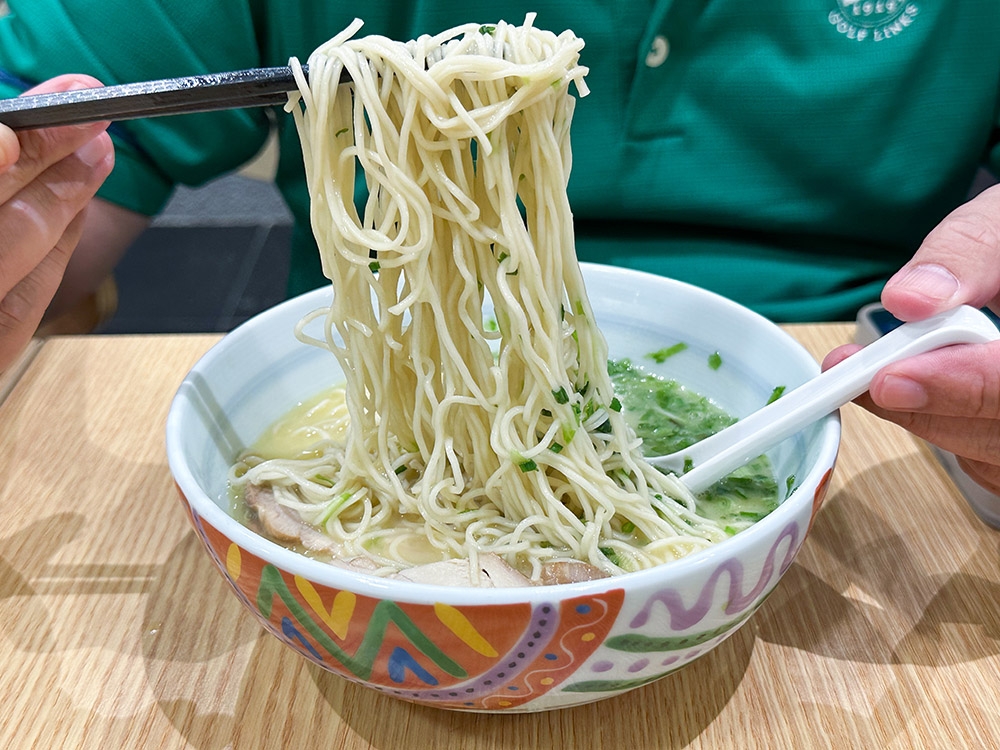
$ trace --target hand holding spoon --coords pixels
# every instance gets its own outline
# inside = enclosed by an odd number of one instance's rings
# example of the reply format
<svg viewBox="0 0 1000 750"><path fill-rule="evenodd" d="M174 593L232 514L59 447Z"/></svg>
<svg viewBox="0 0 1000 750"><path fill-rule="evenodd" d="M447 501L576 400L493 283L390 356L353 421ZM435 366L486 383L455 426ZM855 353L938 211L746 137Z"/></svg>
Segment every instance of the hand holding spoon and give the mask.
<svg viewBox="0 0 1000 750"><path fill-rule="evenodd" d="M942 347L962 343L983 343L1000 339L1000 331L980 310L967 306L961 306L921 321L905 323L826 371L727 428L680 451L664 456L646 458L652 465L677 475L693 493L699 493L730 473L815 421L832 412L866 391L876 373L891 362ZM685 464L694 466L682 475Z"/></svg>

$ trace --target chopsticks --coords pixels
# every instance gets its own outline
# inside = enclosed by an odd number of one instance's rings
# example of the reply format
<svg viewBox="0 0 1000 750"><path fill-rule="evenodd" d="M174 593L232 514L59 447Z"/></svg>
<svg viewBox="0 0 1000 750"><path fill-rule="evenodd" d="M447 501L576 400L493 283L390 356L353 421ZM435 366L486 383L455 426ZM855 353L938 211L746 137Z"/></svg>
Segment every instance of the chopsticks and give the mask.
<svg viewBox="0 0 1000 750"><path fill-rule="evenodd" d="M79 90L24 96L0 100L0 123L16 130L51 127L105 120L123 120L166 115L202 112L225 109L284 105L289 91L297 90L291 68L286 66L253 69L166 79ZM349 80L345 71L341 82ZM308 67L303 64L303 70L308 76Z"/></svg>

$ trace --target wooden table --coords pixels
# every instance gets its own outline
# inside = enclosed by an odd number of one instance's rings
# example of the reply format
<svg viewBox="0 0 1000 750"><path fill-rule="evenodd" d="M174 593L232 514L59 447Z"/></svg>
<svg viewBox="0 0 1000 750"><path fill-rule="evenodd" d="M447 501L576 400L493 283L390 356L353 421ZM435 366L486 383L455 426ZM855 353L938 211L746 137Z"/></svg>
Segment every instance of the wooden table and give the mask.
<svg viewBox="0 0 1000 750"><path fill-rule="evenodd" d="M685 670L619 698L583 707L533 715L466 715L401 703L324 673L266 634L240 606L200 547L178 504L164 453L163 426L171 396L189 366L217 339L213 336L59 337L36 344L0 381L0 644L0 747L371 748L636 748L827 747L838 748L989 747L1000 739L1000 534L979 522L924 443L850 405L843 410L844 440L834 486L800 556L772 596L737 634ZM850 338L849 325L797 326L791 330L817 355Z"/></svg>

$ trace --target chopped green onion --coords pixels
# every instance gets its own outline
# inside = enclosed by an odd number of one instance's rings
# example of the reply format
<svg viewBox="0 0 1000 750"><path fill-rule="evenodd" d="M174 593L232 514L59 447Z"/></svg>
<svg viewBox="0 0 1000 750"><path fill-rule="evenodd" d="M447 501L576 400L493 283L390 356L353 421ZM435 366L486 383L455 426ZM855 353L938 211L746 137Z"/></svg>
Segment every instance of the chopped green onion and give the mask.
<svg viewBox="0 0 1000 750"><path fill-rule="evenodd" d="M656 363L661 364L669 358L687 349L687 343L680 342L672 346L663 348L647 355L649 358L653 359Z"/></svg>
<svg viewBox="0 0 1000 750"><path fill-rule="evenodd" d="M709 367L713 370L717 370L721 367L722 363L721 355L717 352L713 352L708 359L708 363Z"/></svg>
<svg viewBox="0 0 1000 750"><path fill-rule="evenodd" d="M786 386L782 385L774 388L770 396L767 401L767 405L768 404L772 403L780 398L785 392Z"/></svg>
<svg viewBox="0 0 1000 750"><path fill-rule="evenodd" d="M558 454L563 450L563 446L559 443L553 442L550 447L551 451Z"/></svg>
<svg viewBox="0 0 1000 750"><path fill-rule="evenodd" d="M606 556L611 562L617 566L621 567L621 563L620 559L618 555L614 549L609 547L599 547L600 552Z"/></svg>
<svg viewBox="0 0 1000 750"><path fill-rule="evenodd" d="M331 503L320 518L316 522L316 526L323 526L328 520L336 515L353 495L354 493L348 491L341 494L336 500Z"/></svg>
<svg viewBox="0 0 1000 750"><path fill-rule="evenodd" d="M617 397L613 397L610 404L611 409L616 412L620 412L622 409L622 405Z"/></svg>
<svg viewBox="0 0 1000 750"><path fill-rule="evenodd" d="M560 387L559 389L551 391L557 403L561 404L565 404L569 402L569 397L564 387Z"/></svg>
<svg viewBox="0 0 1000 750"><path fill-rule="evenodd" d="M796 478L794 474L788 476L785 483L786 485L786 499L791 495L795 487Z"/></svg>
<svg viewBox="0 0 1000 750"><path fill-rule="evenodd" d="M630 521L626 521L621 525L621 529L622 533L626 534L630 534L634 532L635 528L635 524Z"/></svg>
<svg viewBox="0 0 1000 750"><path fill-rule="evenodd" d="M530 459L527 459L519 464L520 470L524 473L537 470L538 468L536 462Z"/></svg>
<svg viewBox="0 0 1000 750"><path fill-rule="evenodd" d="M377 261L373 261L369 264L369 268L373 273L377 273L380 269L380 263Z"/></svg>
<svg viewBox="0 0 1000 750"><path fill-rule="evenodd" d="M613 428L609 420L606 420L601 423L595 428L594 427L594 432L602 434L610 434L613 432Z"/></svg>
<svg viewBox="0 0 1000 750"><path fill-rule="evenodd" d="M346 133L349 129L345 127L339 130L335 133L335 137L337 137L342 134Z"/></svg>

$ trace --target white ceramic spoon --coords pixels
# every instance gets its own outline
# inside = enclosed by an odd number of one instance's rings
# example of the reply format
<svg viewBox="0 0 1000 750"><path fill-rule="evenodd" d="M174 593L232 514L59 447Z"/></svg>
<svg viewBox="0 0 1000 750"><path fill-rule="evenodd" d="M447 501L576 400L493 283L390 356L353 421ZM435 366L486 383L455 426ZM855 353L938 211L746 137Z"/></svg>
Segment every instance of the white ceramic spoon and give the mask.
<svg viewBox="0 0 1000 750"><path fill-rule="evenodd" d="M703 491L722 478L813 422L832 412L866 391L875 373L891 362L948 345L964 343L983 343L1000 339L1000 331L986 315L972 307L962 306L922 321L903 324L843 361L727 428L680 451L664 456L648 458L649 462L663 470L679 475L684 484L694 493ZM685 464L694 466L682 475Z"/></svg>

